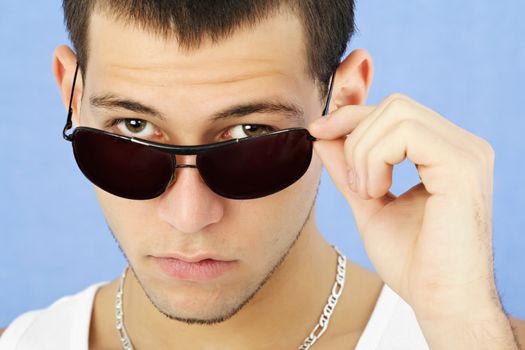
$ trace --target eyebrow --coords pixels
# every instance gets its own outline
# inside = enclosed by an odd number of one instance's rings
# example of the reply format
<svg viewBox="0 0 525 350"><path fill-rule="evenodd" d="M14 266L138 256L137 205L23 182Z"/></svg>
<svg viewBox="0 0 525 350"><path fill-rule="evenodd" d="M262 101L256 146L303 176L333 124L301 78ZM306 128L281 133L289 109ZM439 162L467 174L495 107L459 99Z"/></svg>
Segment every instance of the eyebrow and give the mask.
<svg viewBox="0 0 525 350"><path fill-rule="evenodd" d="M224 119L239 118L254 114L278 113L284 116L289 120L293 122L304 122L304 112L300 106L290 102L283 102L270 100L240 104L228 108L224 110L213 114L210 120L212 122ZM166 121L166 117L159 111L152 107L131 99L123 98L117 96L113 94L90 96L90 103L92 107L112 110L117 109L122 109L136 113L143 114Z"/></svg>
<svg viewBox="0 0 525 350"><path fill-rule="evenodd" d="M112 110L117 109L122 109L137 113L148 115L162 120L166 120L162 113L161 113L154 108L133 100L131 99L124 99L112 94L106 94L102 95L90 96L90 103L92 107Z"/></svg>
<svg viewBox="0 0 525 350"><path fill-rule="evenodd" d="M304 122L304 111L296 104L289 102L269 101L264 101L252 103L240 104L229 108L225 110L214 114L212 121L223 119L236 118L244 117L253 114L278 113L284 115L289 120L295 122Z"/></svg>

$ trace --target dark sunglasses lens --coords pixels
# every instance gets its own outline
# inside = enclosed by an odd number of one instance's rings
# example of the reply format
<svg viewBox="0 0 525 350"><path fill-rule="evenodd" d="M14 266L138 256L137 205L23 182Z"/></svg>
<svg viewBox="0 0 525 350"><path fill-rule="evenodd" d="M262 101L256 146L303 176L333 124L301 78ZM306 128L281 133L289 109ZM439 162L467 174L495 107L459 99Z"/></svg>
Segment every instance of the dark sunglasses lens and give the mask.
<svg viewBox="0 0 525 350"><path fill-rule="evenodd" d="M211 189L222 196L233 199L254 199L275 193L291 185L304 175L310 165L312 154L312 141L310 141L306 130L293 130L286 132L243 140L239 143L212 150L197 157L197 165L204 180Z"/></svg>
<svg viewBox="0 0 525 350"><path fill-rule="evenodd" d="M134 142L114 136L109 135L99 131L79 128L74 133L73 145L74 153L77 163L84 175L94 184L105 191L117 196L137 200L154 198L163 193L171 178L173 163L172 157L168 154Z"/></svg>

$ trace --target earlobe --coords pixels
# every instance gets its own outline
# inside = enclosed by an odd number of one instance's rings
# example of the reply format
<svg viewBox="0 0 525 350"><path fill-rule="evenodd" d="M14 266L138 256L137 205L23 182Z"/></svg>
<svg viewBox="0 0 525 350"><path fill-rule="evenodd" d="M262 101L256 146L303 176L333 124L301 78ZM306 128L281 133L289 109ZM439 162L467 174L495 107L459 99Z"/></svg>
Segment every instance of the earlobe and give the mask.
<svg viewBox="0 0 525 350"><path fill-rule="evenodd" d="M339 108L346 105L360 105L365 102L373 79L373 62L371 56L366 50L360 49L356 49L345 58L340 64L336 73L334 91L334 99L335 109Z"/></svg>
<svg viewBox="0 0 525 350"><path fill-rule="evenodd" d="M68 108L70 96L72 88L72 84L77 62L75 53L66 45L62 45L55 49L53 56L53 62L52 67L54 76L58 85L63 103L66 109ZM74 116L79 114L77 112L76 114L79 98L76 97L82 95L82 88L81 79L77 79L77 83L75 89L75 95L73 101Z"/></svg>

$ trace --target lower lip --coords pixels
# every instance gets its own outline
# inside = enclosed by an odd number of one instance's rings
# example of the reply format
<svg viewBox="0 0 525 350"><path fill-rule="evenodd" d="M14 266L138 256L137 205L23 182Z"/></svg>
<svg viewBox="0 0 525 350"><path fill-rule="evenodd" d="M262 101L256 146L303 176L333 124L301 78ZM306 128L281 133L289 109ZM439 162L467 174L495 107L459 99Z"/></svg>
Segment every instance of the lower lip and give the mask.
<svg viewBox="0 0 525 350"><path fill-rule="evenodd" d="M192 263L173 258L155 258L161 269L169 276L173 278L188 280L210 280L220 276L233 267L235 261L220 261L208 259L197 262L192 262Z"/></svg>

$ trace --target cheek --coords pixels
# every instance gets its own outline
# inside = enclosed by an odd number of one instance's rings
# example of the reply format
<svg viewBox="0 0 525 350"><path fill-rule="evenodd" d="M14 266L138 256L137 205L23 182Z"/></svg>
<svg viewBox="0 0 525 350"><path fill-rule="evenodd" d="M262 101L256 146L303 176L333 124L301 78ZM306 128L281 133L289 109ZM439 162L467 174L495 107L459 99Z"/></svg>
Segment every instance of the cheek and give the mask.
<svg viewBox="0 0 525 350"><path fill-rule="evenodd" d="M106 221L110 227L114 230L117 228L118 224L119 212L120 212L119 207L119 202L118 198L116 198L98 188L98 187L94 186L95 193Z"/></svg>
<svg viewBox="0 0 525 350"><path fill-rule="evenodd" d="M160 223L154 220L155 216L155 204L151 201L134 201L121 198L114 196L95 187L95 193L107 223L127 255L131 254L135 251L134 246L139 247L147 247L144 243L149 235L148 232L155 232L160 228L156 226Z"/></svg>
<svg viewBox="0 0 525 350"><path fill-rule="evenodd" d="M286 189L274 195L254 200L239 201L229 200L225 210L226 215L204 234L209 236L205 245L244 260L250 261L255 258L260 261L271 259L288 247L298 234L312 206L318 186L321 169L320 161L314 153L311 166L302 178ZM165 245L174 246L180 238L157 216L158 201L131 201L111 195L95 187L95 192L108 225L128 257L133 260L141 254L148 253L156 247Z"/></svg>
<svg viewBox="0 0 525 350"><path fill-rule="evenodd" d="M312 159L311 167L301 179L286 189L274 195L255 200L245 201L240 201L231 209L232 229L237 235L233 240L242 244L242 249L248 254L244 254L248 260L256 255L262 259L271 259L271 257L281 253L292 243L305 223L313 204L319 183L321 168L319 160Z"/></svg>

